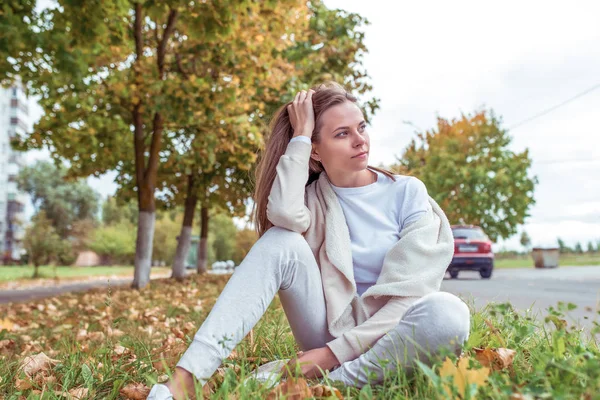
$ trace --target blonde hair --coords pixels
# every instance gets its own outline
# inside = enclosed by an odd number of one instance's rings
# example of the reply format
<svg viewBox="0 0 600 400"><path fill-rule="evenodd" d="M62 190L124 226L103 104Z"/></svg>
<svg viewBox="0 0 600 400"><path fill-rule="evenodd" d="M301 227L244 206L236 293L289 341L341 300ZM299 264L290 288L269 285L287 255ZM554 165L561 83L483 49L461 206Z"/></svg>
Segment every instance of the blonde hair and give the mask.
<svg viewBox="0 0 600 400"><path fill-rule="evenodd" d="M288 102L279 108L274 115L269 126L270 133L266 139L265 149L259 156L259 160L256 170L256 182L252 215L256 230L260 238L273 225L267 218L266 210L269 195L276 176L276 167L280 158L284 154L288 144L293 136L293 131L287 110ZM311 137L312 143L320 143L320 132L323 122L321 117L325 111L332 107L347 101L357 104L357 98L347 91L340 85L334 82L327 82L311 88L316 92L312 96L315 119L315 127ZM322 163L311 158L309 162L309 177L305 186L307 186L317 179L324 170ZM394 172L370 166L366 168L381 172L395 181Z"/></svg>

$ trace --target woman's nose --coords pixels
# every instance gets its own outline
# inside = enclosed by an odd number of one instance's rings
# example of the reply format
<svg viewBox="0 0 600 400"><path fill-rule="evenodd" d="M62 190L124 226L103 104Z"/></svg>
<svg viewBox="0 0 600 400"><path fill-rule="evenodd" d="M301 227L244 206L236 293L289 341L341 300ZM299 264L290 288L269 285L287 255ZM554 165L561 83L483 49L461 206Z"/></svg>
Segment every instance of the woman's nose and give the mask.
<svg viewBox="0 0 600 400"><path fill-rule="evenodd" d="M361 146L366 143L366 137L357 132L356 135L355 145L357 146Z"/></svg>

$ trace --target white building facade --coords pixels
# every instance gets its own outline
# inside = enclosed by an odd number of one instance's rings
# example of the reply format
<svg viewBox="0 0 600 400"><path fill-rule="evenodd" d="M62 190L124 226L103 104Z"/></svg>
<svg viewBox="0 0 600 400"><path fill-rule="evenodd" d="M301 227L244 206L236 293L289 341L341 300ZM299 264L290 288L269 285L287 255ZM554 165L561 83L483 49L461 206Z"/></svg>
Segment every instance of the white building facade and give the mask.
<svg viewBox="0 0 600 400"><path fill-rule="evenodd" d="M16 178L20 169L24 164L23 154L11 149L10 140L17 134L24 134L31 131L33 123L29 115L28 99L18 83L14 86L7 88L0 87L0 263L9 264L17 262L22 258L22 242L24 235L26 195L17 190Z"/></svg>

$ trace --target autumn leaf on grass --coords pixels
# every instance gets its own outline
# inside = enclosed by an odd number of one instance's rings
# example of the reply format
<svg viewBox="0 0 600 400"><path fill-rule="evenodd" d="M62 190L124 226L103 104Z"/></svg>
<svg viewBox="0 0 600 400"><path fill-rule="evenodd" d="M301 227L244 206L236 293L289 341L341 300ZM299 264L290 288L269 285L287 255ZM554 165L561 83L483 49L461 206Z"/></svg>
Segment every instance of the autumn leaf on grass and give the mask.
<svg viewBox="0 0 600 400"><path fill-rule="evenodd" d="M312 393L305 379L301 378L297 378L295 379L289 379L281 383L276 387L270 391L267 397L267 400L278 400L284 398L287 400L299 400L312 397Z"/></svg>
<svg viewBox="0 0 600 400"><path fill-rule="evenodd" d="M8 331L14 330L15 324L6 318L3 319L0 319L0 330L1 332L4 328L5 329Z"/></svg>
<svg viewBox="0 0 600 400"><path fill-rule="evenodd" d="M79 387L70 390L67 392L61 392L55 391L56 395L64 397L68 400L81 400L88 397L88 389L83 387Z"/></svg>
<svg viewBox="0 0 600 400"><path fill-rule="evenodd" d="M460 358L457 367L450 358L446 358L438 374L443 378L443 386L445 391L449 398L453 398L452 382L457 391L459 399L471 398L479 387L485 385L487 381L490 372L489 368L484 367L480 369L468 369L469 363L469 358ZM450 382L445 378L451 377ZM467 389L470 395L466 395Z"/></svg>
<svg viewBox="0 0 600 400"><path fill-rule="evenodd" d="M168 366L175 363L180 357L183 352L188 348L185 342L178 338L174 339L170 336L163 342L163 344L160 348L156 349L152 352L154 361L152 366L159 372L163 372L165 369L165 364Z"/></svg>
<svg viewBox="0 0 600 400"><path fill-rule="evenodd" d="M16 349L16 345L14 340L10 339L3 339L5 340L0 340L0 355L7 355L11 353Z"/></svg>
<svg viewBox="0 0 600 400"><path fill-rule="evenodd" d="M344 398L340 391L336 388L320 384L310 387L311 392L313 397L320 398L324 398L322 397L328 398L333 397L338 399L343 400Z"/></svg>
<svg viewBox="0 0 600 400"><path fill-rule="evenodd" d="M56 365L60 361L49 358L46 354L42 352L33 356L29 356L25 357L21 364L19 369L23 371L27 375L30 377L34 376L37 372L44 372L50 370L52 366Z"/></svg>
<svg viewBox="0 0 600 400"><path fill-rule="evenodd" d="M19 370L25 374L25 379L19 379L23 376L15 376L15 387L20 390L25 390L31 388L34 383L41 385L47 384L52 382L56 382L56 378L51 375L51 368L59 362L58 360L54 360L50 358L43 352L36 355L25 357L19 366Z"/></svg>
<svg viewBox="0 0 600 400"><path fill-rule="evenodd" d="M512 367L514 357L517 351L513 350L504 348L491 349L493 348L472 348L475 352L475 358L485 367L489 367L496 371L507 369Z"/></svg>
<svg viewBox="0 0 600 400"><path fill-rule="evenodd" d="M127 385L120 390L120 394L128 399L135 400L144 400L147 398L150 391L150 388L149 388L143 384L139 383L133 383Z"/></svg>

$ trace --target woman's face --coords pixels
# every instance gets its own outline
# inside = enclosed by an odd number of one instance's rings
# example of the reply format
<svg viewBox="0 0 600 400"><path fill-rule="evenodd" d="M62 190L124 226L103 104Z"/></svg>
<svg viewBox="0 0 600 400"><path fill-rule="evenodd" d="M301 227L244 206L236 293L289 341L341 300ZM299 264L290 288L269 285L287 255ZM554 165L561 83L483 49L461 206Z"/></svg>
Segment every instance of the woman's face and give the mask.
<svg viewBox="0 0 600 400"><path fill-rule="evenodd" d="M344 176L341 174L362 171L367 167L370 144L370 139L366 129L366 124L361 110L355 103L347 101L330 108L321 115L320 143L313 143L312 158L322 163L329 176ZM356 157L359 153L367 152L363 157Z"/></svg>

